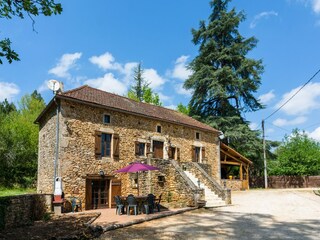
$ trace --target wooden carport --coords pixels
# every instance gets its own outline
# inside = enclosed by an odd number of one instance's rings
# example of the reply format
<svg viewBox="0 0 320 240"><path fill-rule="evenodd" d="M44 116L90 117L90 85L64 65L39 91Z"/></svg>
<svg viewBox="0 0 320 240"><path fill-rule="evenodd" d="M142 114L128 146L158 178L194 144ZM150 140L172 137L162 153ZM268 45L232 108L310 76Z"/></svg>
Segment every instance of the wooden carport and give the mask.
<svg viewBox="0 0 320 240"><path fill-rule="evenodd" d="M226 187L230 188L234 190L240 190L249 189L249 166L253 163L248 159L227 145L221 142L220 145L220 156L221 170L225 169L227 165L228 166L239 166L239 179L233 179L235 178L229 179L229 178L225 176L223 181L226 181ZM235 183L235 181L238 181L238 184ZM223 176L220 177L223 178Z"/></svg>

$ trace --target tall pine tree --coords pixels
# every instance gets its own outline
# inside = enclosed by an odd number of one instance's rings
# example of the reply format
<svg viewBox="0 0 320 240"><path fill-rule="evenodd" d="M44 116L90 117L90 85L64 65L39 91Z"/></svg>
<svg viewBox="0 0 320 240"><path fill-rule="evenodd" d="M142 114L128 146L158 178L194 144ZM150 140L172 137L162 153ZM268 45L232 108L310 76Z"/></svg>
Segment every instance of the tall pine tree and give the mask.
<svg viewBox="0 0 320 240"><path fill-rule="evenodd" d="M245 112L257 111L263 107L254 95L261 83L261 75L263 71L262 61L248 58L247 55L249 51L256 47L257 41L254 37L245 38L238 32L239 24L245 19L244 12L237 12L234 8L228 11L228 4L231 0L212 0L210 3L212 10L208 23L204 21L200 21L199 29L192 29L193 39L193 43L199 47L199 54L190 64L190 69L194 72L186 81L184 85L186 89L193 89L193 94L190 103L190 114L223 131L230 141L243 136L249 130L248 125L243 116Z"/></svg>

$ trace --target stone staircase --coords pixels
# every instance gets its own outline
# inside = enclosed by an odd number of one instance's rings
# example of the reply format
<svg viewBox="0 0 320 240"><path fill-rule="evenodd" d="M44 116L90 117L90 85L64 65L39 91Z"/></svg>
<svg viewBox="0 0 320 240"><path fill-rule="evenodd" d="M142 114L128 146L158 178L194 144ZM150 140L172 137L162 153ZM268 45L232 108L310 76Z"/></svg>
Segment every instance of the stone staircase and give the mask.
<svg viewBox="0 0 320 240"><path fill-rule="evenodd" d="M203 189L204 189L205 195L205 199L206 203L205 207L214 207L225 206L226 204L224 200L223 200L208 187L203 183L200 180L200 188ZM199 179L195 177L192 173L188 171L184 171L184 172L191 181L197 186L198 186L198 183Z"/></svg>

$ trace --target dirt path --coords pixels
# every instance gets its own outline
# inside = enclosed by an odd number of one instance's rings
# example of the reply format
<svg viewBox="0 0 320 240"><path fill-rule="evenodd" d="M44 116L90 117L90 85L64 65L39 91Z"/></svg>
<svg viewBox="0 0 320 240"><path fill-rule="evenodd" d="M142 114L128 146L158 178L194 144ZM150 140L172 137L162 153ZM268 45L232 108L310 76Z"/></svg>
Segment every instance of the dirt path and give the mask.
<svg viewBox="0 0 320 240"><path fill-rule="evenodd" d="M320 239L320 197L315 195L311 190L253 190L251 191L233 193L233 205L226 207L215 209L200 209L190 212L129 227L108 232L99 237L104 240L113 239L150 239L154 240L161 239L242 239Z"/></svg>

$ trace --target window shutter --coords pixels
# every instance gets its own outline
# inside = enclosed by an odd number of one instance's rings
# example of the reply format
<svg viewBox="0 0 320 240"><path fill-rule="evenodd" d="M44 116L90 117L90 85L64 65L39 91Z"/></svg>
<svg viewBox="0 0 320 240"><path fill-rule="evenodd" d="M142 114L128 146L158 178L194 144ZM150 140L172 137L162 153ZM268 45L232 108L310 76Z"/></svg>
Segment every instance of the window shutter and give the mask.
<svg viewBox="0 0 320 240"><path fill-rule="evenodd" d="M135 156L139 156L139 142L137 141L135 141Z"/></svg>
<svg viewBox="0 0 320 240"><path fill-rule="evenodd" d="M149 143L147 143L146 146L146 150L147 154L150 153L151 144Z"/></svg>
<svg viewBox="0 0 320 240"><path fill-rule="evenodd" d="M180 161L180 148L177 148L177 160Z"/></svg>
<svg viewBox="0 0 320 240"><path fill-rule="evenodd" d="M202 160L205 159L205 147L202 147Z"/></svg>
<svg viewBox="0 0 320 240"><path fill-rule="evenodd" d="M113 134L113 156L114 160L119 160L119 135L117 134Z"/></svg>
<svg viewBox="0 0 320 240"><path fill-rule="evenodd" d="M172 147L168 147L168 153L169 159L172 159L172 149L173 151Z"/></svg>
<svg viewBox="0 0 320 240"><path fill-rule="evenodd" d="M192 161L195 162L196 162L196 155L195 150L195 146L193 146L191 147Z"/></svg>
<svg viewBox="0 0 320 240"><path fill-rule="evenodd" d="M101 133L100 131L96 131L95 134L95 157L97 158L101 158Z"/></svg>

